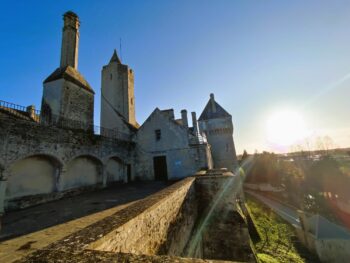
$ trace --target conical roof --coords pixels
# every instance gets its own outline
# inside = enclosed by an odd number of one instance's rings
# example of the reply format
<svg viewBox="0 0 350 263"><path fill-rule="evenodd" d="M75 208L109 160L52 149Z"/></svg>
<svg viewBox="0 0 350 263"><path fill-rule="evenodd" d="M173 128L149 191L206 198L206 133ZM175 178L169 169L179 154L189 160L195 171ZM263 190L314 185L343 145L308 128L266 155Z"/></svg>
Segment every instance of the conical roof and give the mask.
<svg viewBox="0 0 350 263"><path fill-rule="evenodd" d="M118 62L116 63L121 64L121 61L118 56L116 49L115 48L112 56L110 60L110 64L112 62Z"/></svg>
<svg viewBox="0 0 350 263"><path fill-rule="evenodd" d="M198 120L200 121L203 120L214 119L219 118L232 117L227 111L214 100L214 96L215 95L211 94L211 97L208 102L200 116Z"/></svg>

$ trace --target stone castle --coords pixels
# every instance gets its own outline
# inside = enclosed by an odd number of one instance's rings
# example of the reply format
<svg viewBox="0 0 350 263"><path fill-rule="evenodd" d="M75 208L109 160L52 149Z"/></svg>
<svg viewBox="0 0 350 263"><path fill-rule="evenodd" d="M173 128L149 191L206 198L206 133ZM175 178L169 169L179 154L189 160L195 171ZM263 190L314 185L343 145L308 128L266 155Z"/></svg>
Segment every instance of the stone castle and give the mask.
<svg viewBox="0 0 350 263"><path fill-rule="evenodd" d="M233 137L232 116L217 103L213 93L198 120L195 112L191 112L192 126L188 122L187 110L181 110L181 118L175 118L174 109L155 109L141 126L137 123L135 115L134 72L128 65L123 64L115 50L107 65L103 66L101 80L101 127L94 126L93 113L95 91L78 71L79 17L70 11L64 14L64 20L60 66L44 80L41 110L35 110L34 106L24 107L0 100L0 218L5 211L9 215L39 207L56 206L59 201L71 202L73 197L89 198L93 193L88 191L104 188L115 196L117 189L124 189L129 185L123 185L116 189L111 185L139 181L176 181L162 190L143 199L59 224L16 238L0 242L0 261L7 262L223 262L214 260L257 262L248 229L250 215L244 205ZM44 205L21 211L12 211L40 204ZM146 183L142 182L130 186L144 187ZM50 218L56 215L50 210ZM30 216L36 220L35 212ZM46 202L62 199L56 202ZM63 212L58 209L55 213Z"/></svg>
<svg viewBox="0 0 350 263"><path fill-rule="evenodd" d="M192 128L188 123L187 110L181 110L181 119L176 119L173 109L161 110L156 108L141 126L137 123L135 115L134 72L128 65L123 65L115 50L107 66L103 66L101 80L101 127L93 126L94 90L78 70L79 18L75 13L68 11L63 16L64 23L63 28L60 66L44 80L41 111L36 111L34 106L24 107L4 102L0 106L1 125L0 158L1 183L0 194L0 210L24 207L53 199L67 192L79 191L95 187L103 187L112 183L139 180L175 180L192 175L201 169L224 168L234 171L237 165L235 149L232 135L233 131L232 117L215 101L213 93L198 120L195 112L192 112Z"/></svg>

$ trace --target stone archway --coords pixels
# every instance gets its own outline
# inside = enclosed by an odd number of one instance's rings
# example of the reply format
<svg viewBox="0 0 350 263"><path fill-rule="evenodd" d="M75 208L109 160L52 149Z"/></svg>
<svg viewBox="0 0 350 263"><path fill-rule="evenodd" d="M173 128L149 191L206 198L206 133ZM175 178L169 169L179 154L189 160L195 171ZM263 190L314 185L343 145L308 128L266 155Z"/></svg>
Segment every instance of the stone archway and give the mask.
<svg viewBox="0 0 350 263"><path fill-rule="evenodd" d="M44 194L51 193L57 190L57 182L60 172L61 168L61 164L58 160L51 156L47 155L34 155L16 161L9 167L8 172L7 184L6 193L6 199L9 200L20 197L40 194Z"/></svg>
<svg viewBox="0 0 350 263"><path fill-rule="evenodd" d="M126 182L127 180L126 175L127 177L127 165L118 157L115 156L110 158L107 162L105 167L106 173L106 180L108 186L108 184L121 183Z"/></svg>
<svg viewBox="0 0 350 263"><path fill-rule="evenodd" d="M94 156L86 155L82 155L84 156L79 156L70 161L67 165L65 171L62 175L60 179L60 190L66 190L85 186L89 186L98 184L102 183L102 162Z"/></svg>

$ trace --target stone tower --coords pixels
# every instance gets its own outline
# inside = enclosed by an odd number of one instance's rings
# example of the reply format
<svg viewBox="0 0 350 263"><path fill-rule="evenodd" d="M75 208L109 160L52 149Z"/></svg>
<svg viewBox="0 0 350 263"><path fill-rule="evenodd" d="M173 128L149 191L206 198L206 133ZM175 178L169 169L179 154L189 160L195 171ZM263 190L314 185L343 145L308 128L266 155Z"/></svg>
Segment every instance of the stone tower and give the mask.
<svg viewBox="0 0 350 263"><path fill-rule="evenodd" d="M42 120L51 124L62 125L74 128L85 129L92 129L93 124L94 92L88 83L81 74L77 71L78 59L79 29L80 24L78 16L74 13L68 10L63 16L64 24L63 28L60 66L43 82L44 88L41 109Z"/></svg>
<svg viewBox="0 0 350 263"><path fill-rule="evenodd" d="M101 126L105 128L114 129L119 129L119 119L122 118L128 123L134 126L137 126L135 115L134 81L134 75L133 70L126 65L122 64L115 49L114 52L109 62L109 64L104 66L102 70L101 97Z"/></svg>
<svg viewBox="0 0 350 263"><path fill-rule="evenodd" d="M233 129L232 116L226 111L216 102L214 98L214 94L210 94L210 99L198 120L201 133L205 133L208 141L211 146L213 162L215 168L229 168L227 169L234 172L238 166L235 147L233 139Z"/></svg>

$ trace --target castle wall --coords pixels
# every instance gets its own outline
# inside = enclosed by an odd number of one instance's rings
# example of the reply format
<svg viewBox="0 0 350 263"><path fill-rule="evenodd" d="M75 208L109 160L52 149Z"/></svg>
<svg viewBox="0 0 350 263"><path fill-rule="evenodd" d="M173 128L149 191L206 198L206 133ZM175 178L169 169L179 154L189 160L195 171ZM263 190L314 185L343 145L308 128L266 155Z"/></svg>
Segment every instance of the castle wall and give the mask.
<svg viewBox="0 0 350 263"><path fill-rule="evenodd" d="M110 184L113 180L126 181L126 173L116 172L107 178L111 160L120 160L124 165L131 164L132 179L135 171L133 154L135 146L133 142L105 138L80 130L69 130L46 126L26 121L13 120L6 118L0 118L0 163L3 167L2 180L7 185L5 195L0 200L6 200L5 206L12 209L21 208L48 201L45 196L50 193L50 200L56 199L52 194L56 193L59 198L63 196L57 193L70 189L77 189L89 186L100 187L106 185L108 179Z"/></svg>

